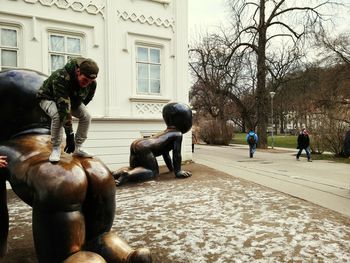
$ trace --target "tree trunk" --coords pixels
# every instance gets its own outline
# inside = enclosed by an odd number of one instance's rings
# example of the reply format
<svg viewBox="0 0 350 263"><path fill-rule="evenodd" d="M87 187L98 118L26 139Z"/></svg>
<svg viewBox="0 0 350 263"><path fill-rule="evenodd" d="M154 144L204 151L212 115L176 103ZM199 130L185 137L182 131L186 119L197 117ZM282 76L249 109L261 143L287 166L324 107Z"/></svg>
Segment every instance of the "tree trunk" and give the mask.
<svg viewBox="0 0 350 263"><path fill-rule="evenodd" d="M259 32L258 47L257 70L257 130L259 138L259 142L258 147L263 149L267 149L267 134L268 112L269 107L265 107L270 104L268 104L268 95L266 89L266 36L265 13L265 0L260 0L260 13Z"/></svg>

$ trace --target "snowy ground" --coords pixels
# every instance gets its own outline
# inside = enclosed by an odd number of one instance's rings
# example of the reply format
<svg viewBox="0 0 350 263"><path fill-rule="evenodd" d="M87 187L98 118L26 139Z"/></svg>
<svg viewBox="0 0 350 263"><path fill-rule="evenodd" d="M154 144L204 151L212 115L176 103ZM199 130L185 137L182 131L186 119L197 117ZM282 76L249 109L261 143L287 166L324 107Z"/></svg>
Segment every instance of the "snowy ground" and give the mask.
<svg viewBox="0 0 350 263"><path fill-rule="evenodd" d="M161 174L158 180L118 187L116 196L117 208L113 231L117 232L134 247L149 247L153 253L155 262L170 263L245 262L350 262L350 219L332 211L284 194L228 175L198 164L191 164L184 167L194 173L190 179L176 180L171 173ZM31 208L10 195L9 201L10 227L9 254L4 262L12 263L14 262L29 263L35 262L31 233Z"/></svg>

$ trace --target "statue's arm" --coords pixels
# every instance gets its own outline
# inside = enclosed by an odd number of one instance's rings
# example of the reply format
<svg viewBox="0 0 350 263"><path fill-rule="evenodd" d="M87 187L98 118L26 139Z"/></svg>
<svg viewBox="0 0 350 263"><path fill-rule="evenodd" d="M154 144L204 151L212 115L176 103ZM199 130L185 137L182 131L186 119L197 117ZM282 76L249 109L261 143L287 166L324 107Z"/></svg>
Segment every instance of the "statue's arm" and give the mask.
<svg viewBox="0 0 350 263"><path fill-rule="evenodd" d="M163 157L164 161L166 164L169 170L169 171L173 171L174 169L171 158L169 152L165 152L167 153L163 153Z"/></svg>
<svg viewBox="0 0 350 263"><path fill-rule="evenodd" d="M192 174L190 172L181 170L181 164L182 160L181 151L182 137L183 139L182 134L178 136L177 137L174 142L173 155L173 162L174 172L176 177L181 178L190 177Z"/></svg>

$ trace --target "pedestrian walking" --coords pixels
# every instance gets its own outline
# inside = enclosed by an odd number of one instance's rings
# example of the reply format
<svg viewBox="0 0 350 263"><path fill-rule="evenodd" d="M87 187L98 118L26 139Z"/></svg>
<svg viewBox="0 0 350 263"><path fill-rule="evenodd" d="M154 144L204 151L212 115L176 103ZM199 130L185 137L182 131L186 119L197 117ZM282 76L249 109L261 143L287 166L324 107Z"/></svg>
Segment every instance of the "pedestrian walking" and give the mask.
<svg viewBox="0 0 350 263"><path fill-rule="evenodd" d="M53 72L43 84L38 91L37 96L40 105L47 115L51 117L51 133L52 151L48 161L57 162L60 160L61 151L60 147L63 133L62 128L64 128L66 136L66 145L63 151L82 157L93 157L87 151L83 150L82 145L87 138L88 131L91 121L91 117L85 106L93 99L97 85L96 80L99 69L95 61L90 58L72 58L64 67ZM76 135L74 137L72 122L72 116L79 119Z"/></svg>
<svg viewBox="0 0 350 263"><path fill-rule="evenodd" d="M258 141L258 135L252 130L250 130L246 136L246 140L249 146L249 157L252 158L253 158L254 153L255 153Z"/></svg>
<svg viewBox="0 0 350 263"><path fill-rule="evenodd" d="M297 149L299 149L299 150L296 156L296 160L299 161L299 158L302 152L302 150L305 150L307 156L307 160L310 162L312 161L311 158L310 143L309 135L307 131L305 126L303 126L298 136L297 143Z"/></svg>

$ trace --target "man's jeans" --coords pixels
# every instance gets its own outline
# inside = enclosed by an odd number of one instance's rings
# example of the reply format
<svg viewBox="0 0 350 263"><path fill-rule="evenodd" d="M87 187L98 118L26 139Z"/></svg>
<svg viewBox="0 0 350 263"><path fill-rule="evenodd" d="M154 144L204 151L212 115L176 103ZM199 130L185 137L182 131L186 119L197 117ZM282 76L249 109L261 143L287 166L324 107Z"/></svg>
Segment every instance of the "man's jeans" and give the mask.
<svg viewBox="0 0 350 263"><path fill-rule="evenodd" d="M256 150L257 144L255 143L253 144L249 143L249 149L250 157L254 157L253 156Z"/></svg>
<svg viewBox="0 0 350 263"><path fill-rule="evenodd" d="M300 156L302 152L302 150L305 150L307 157L308 160L312 159L311 158L311 152L309 147L305 147L307 148L300 148L297 154L296 158L299 159Z"/></svg>
<svg viewBox="0 0 350 263"><path fill-rule="evenodd" d="M58 147L61 145L63 133L63 124L60 120L56 104L54 101L45 100L41 100L39 104L40 106L51 119L51 141L53 147ZM72 116L73 116L79 119L78 126L75 138L75 142L77 146L81 146L87 138L87 135L91 121L91 117L86 108L84 104L81 104L77 109L71 109Z"/></svg>

